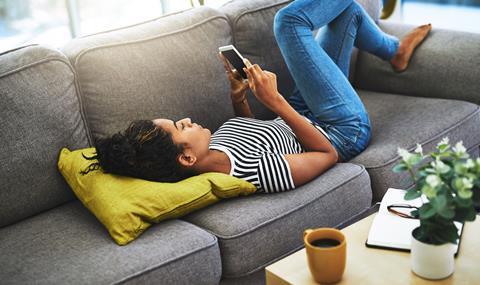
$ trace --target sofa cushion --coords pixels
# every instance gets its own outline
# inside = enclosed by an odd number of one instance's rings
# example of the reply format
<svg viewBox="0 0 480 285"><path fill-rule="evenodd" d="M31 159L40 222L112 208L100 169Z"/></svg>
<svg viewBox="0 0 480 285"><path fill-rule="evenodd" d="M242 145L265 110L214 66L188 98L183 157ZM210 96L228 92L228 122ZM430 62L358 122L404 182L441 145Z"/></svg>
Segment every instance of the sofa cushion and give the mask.
<svg viewBox="0 0 480 285"><path fill-rule="evenodd" d="M1 136L0 171L0 227L1 227L74 199L74 196L57 170L56 165L59 150L64 146L74 148L87 147L89 142L86 125L81 113L81 103L77 96L75 76L68 59L57 51L41 46L30 46L0 54L0 130Z"/></svg>
<svg viewBox="0 0 480 285"><path fill-rule="evenodd" d="M137 25L72 40L63 49L71 61L78 75L80 86L80 93L84 101L86 115L94 137L107 135L125 129L130 121L138 119L147 119L162 118L177 119L188 117L213 130L219 127L224 121L233 116L229 93L229 84L222 63L218 57L218 47L231 44L231 31L226 16L211 8L203 7L164 16L154 20Z"/></svg>
<svg viewBox="0 0 480 285"><path fill-rule="evenodd" d="M293 87L293 80L284 61L273 33L273 22L276 12L291 2L291 0L252 0L248 1L236 0L223 5L219 10L227 15L232 26L233 38L234 44L243 56L248 58L253 63L258 63L262 68L272 71L277 74L278 88L280 93L288 97L292 93ZM380 8L380 1L376 0L359 0L358 2L363 6L373 19L378 19ZM272 118L273 114L268 110L251 95L250 104L257 117L265 119Z"/></svg>
<svg viewBox="0 0 480 285"><path fill-rule="evenodd" d="M374 201L380 201L386 191L390 187L406 189L412 185L407 173L393 173L392 168L400 161L396 150L400 147L413 151L418 143L422 144L424 153L432 152L439 141L444 137L449 137L451 144L461 140L474 158L478 156L478 147L480 143L480 107L476 104L455 100L414 97L365 91L358 92L369 114L372 127L372 139L367 149L351 160L351 162L364 164L371 178Z"/></svg>
<svg viewBox="0 0 480 285"><path fill-rule="evenodd" d="M86 159L82 156L91 157L95 156L95 148L81 149L72 152L65 148L61 151L58 163L58 168L78 198L99 220L107 229L114 240L120 245L124 245L134 240L153 224L165 220L179 217L219 201L223 198L230 198L242 195L248 195L255 192L256 188L253 184L241 179L223 173L213 172L205 173L188 178L175 183L163 183L105 173L101 170L88 172L84 176L81 172L89 168L90 164L99 161Z"/></svg>
<svg viewBox="0 0 480 285"><path fill-rule="evenodd" d="M340 163L314 180L291 191L274 194L261 194L224 201L195 213L188 215L184 219L205 229L217 236L222 254L223 277L232 278L243 276L264 268L269 263L298 249L303 246L303 229L327 226L332 227L337 225L370 206L372 196L369 177L363 166L346 163Z"/></svg>
<svg viewBox="0 0 480 285"><path fill-rule="evenodd" d="M426 39L416 50L410 61L408 69L400 74L393 72L391 66L384 61L370 54L364 52L360 52L354 85L361 89L379 92L396 93L426 97L463 100L480 104L479 92L480 88L480 34L438 29L434 25L432 30ZM380 27L388 33L401 38L416 26L380 21Z"/></svg>
<svg viewBox="0 0 480 285"><path fill-rule="evenodd" d="M10 226L0 229L0 280L5 284L128 284L215 284L219 282L221 273L220 255L216 237L195 226L180 220L172 220L155 226L129 245L121 247L112 242L108 234L97 220L79 202L75 201Z"/></svg>

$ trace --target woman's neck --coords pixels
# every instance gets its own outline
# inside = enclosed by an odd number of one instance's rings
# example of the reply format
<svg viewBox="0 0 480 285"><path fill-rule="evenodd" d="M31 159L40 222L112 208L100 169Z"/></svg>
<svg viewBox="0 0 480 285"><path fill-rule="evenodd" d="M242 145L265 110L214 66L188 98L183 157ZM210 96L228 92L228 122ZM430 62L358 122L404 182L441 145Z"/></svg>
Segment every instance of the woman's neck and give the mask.
<svg viewBox="0 0 480 285"><path fill-rule="evenodd" d="M209 172L219 172L227 174L230 174L231 168L231 163L229 158L225 152L214 150L209 150L209 154L202 159L202 160L197 162L194 167L194 171L199 174Z"/></svg>

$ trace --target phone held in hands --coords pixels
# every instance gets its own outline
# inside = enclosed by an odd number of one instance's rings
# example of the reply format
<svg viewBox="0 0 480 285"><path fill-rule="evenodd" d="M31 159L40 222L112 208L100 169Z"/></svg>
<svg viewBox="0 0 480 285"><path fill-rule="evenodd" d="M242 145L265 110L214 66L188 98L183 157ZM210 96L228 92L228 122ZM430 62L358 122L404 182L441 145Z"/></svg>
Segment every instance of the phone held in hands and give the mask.
<svg viewBox="0 0 480 285"><path fill-rule="evenodd" d="M247 76L243 69L244 68L246 68L243 57L233 45L229 45L225 46L219 47L219 52L223 53L222 54L239 73L242 77L242 78L247 79Z"/></svg>

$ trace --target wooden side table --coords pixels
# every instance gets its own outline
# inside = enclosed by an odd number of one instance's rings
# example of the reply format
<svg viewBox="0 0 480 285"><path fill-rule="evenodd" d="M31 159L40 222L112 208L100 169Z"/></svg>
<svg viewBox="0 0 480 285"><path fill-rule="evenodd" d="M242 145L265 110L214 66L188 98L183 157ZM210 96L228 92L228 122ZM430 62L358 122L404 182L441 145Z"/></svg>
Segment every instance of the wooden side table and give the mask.
<svg viewBox="0 0 480 285"><path fill-rule="evenodd" d="M397 284L401 285L408 284L463 284L480 284L480 216L473 222L467 222L465 225L459 253L455 260L455 272L449 278L435 281L422 279L413 273L410 268L410 253L391 250L367 248L365 244L370 226L376 213L342 230L347 240L347 265L342 279L338 284ZM305 249L302 249L280 260L266 268L266 285L303 284L317 284L311 276L308 268Z"/></svg>

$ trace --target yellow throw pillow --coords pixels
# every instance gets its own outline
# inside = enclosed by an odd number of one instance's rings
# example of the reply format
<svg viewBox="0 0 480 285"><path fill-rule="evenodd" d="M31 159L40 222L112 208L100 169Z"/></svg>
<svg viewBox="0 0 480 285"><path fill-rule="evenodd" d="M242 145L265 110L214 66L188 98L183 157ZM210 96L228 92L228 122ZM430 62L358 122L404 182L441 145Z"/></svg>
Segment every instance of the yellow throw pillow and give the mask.
<svg viewBox="0 0 480 285"><path fill-rule="evenodd" d="M58 164L58 168L78 198L97 218L106 228L117 244L124 245L135 239L153 223L157 223L163 220L175 218L185 215L193 211L207 206L218 201L222 198L227 198L254 193L256 189L254 185L246 181L225 174L212 172L199 175L174 183L167 183L155 182L134 178L104 173L100 170L90 172L85 175L79 173L96 160L87 160L82 157L82 152L87 158L95 154L95 148L82 149L73 151L63 148L60 153Z"/></svg>

